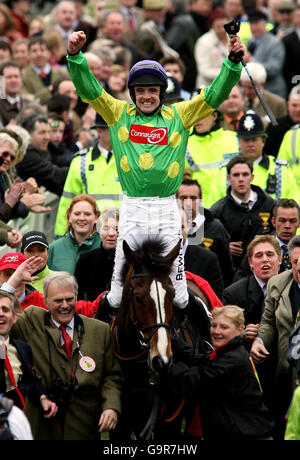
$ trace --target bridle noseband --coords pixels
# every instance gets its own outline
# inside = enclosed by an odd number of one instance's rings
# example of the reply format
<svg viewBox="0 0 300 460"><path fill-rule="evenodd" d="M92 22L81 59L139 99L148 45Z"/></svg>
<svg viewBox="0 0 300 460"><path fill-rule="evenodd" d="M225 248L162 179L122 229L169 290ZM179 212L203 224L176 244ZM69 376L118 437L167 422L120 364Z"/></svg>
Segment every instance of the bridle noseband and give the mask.
<svg viewBox="0 0 300 460"><path fill-rule="evenodd" d="M158 329L162 327L169 331L170 329L170 325L162 321L162 313L160 300L158 290L157 280L155 276L147 272L143 272L141 273L135 273L131 275L131 279L142 278L153 278L155 282L157 295L159 316L161 322L148 325L143 328L140 327L135 307L134 302L134 291L131 285L132 305L134 319L133 322L138 331L139 339L141 346L145 348L149 348L151 340L158 331ZM154 329L146 339L143 333L150 329Z"/></svg>

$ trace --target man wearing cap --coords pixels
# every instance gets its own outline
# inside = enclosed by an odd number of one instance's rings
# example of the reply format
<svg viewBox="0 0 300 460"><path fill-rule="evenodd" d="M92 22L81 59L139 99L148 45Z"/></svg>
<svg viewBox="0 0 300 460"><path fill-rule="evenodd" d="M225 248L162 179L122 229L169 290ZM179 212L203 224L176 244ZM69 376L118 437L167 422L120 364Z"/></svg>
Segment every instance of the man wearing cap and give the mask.
<svg viewBox="0 0 300 460"><path fill-rule="evenodd" d="M108 127L106 121L97 113L95 125L91 129L96 129L98 136L98 141L96 145L87 149L80 150L74 157L70 165L63 192L59 204L54 232L56 236L61 236L65 235L67 227L66 213L73 198L78 195L87 193L96 200L98 207L101 211L112 206L119 206L120 195L122 191L119 180Z"/></svg>
<svg viewBox="0 0 300 460"><path fill-rule="evenodd" d="M261 10L250 10L248 13L248 18L252 34L252 38L248 42L247 46L248 50L244 57L245 62L256 61L263 64L267 73L267 81L265 87L267 90L280 96L286 99L286 84L282 74L282 70L284 62L285 52L282 41L269 32L267 32L266 23L267 17Z"/></svg>
<svg viewBox="0 0 300 460"><path fill-rule="evenodd" d="M300 4L298 4L293 12L293 20L294 30L282 38L282 41L285 48L285 60L283 70L283 74L285 79L287 83L289 94L295 84L299 84L300 66Z"/></svg>
<svg viewBox="0 0 300 460"><path fill-rule="evenodd" d="M241 69L240 58L236 53L243 52L244 48L238 37L230 38L230 59L225 60L220 74L212 84L193 99L175 104L169 107L163 105L167 84L167 75L162 66L154 61L142 61L134 65L129 72L128 86L134 105L115 99L105 92L89 70L85 59L80 50L85 42L84 32L77 32L72 34L69 40L69 51L68 62L70 73L81 98L92 105L106 120L110 131L119 177L124 194L119 227L119 236L116 251L115 267L110 292L106 298L108 307L118 308L121 300L122 288L120 269L124 261L122 245L124 239L134 249L146 238L159 236L166 245L166 252L175 246L181 236L180 217L175 194L180 185L184 169L185 152L190 129L196 122L212 113L219 104L226 98L239 77ZM175 305L182 309L186 307L189 301L183 268L178 257L171 276L175 289Z"/></svg>
<svg viewBox="0 0 300 460"><path fill-rule="evenodd" d="M35 305L43 308L47 308L44 302L43 297L38 291L29 284L24 281L17 287L16 291L10 291L11 293L15 293L16 297L19 301L21 305L22 311L26 308L31 305ZM13 253L8 253L1 257L0 262L0 279L1 289L5 288L5 284L9 279L10 277L15 271L27 258L24 254L16 252L11 252Z"/></svg>
<svg viewBox="0 0 300 460"><path fill-rule="evenodd" d="M22 240L21 249L21 253L25 255L28 258L35 256L43 258L44 266L37 272L33 274L38 278L30 283L38 292L43 292L43 282L46 276L52 272L47 265L47 261L49 253L49 247L46 235L44 233L37 231L31 231L24 234Z"/></svg>
<svg viewBox="0 0 300 460"><path fill-rule="evenodd" d="M293 17L293 13L296 9L296 5L294 1L290 0L283 0L275 7L278 13L278 20L277 24L275 24L274 28L271 32L279 38L281 39L290 33L294 31Z"/></svg>
<svg viewBox="0 0 300 460"><path fill-rule="evenodd" d="M242 155L250 159L253 163L253 173L254 177L252 183L262 189L269 195L277 200L281 198L288 198L295 199L298 203L300 200L299 192L293 172L289 164L286 160L276 159L270 155L266 155L263 150L266 137L265 130L261 118L256 114L248 112L241 118L237 133L240 145ZM227 182L226 173L226 162L221 166L212 186L210 199L215 202L226 195Z"/></svg>

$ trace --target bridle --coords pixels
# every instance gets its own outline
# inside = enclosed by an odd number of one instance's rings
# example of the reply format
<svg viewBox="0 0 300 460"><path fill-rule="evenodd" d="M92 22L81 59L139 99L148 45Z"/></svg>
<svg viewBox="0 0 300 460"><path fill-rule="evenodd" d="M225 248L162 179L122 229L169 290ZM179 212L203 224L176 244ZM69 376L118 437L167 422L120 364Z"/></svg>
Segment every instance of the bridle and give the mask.
<svg viewBox="0 0 300 460"><path fill-rule="evenodd" d="M133 323L138 331L139 337L139 341L142 347L149 349L151 340L158 331L158 329L162 327L169 331L171 326L162 320L162 309L159 296L157 280L154 276L147 272L142 273L136 273L132 274L131 279L142 278L153 278L155 282L156 289L158 310L159 314L160 322L151 324L144 327L145 328L140 328L138 318L135 307L134 300L134 291L131 285L130 292L132 299ZM150 329L154 329L153 330L146 339L145 335L144 337L144 333Z"/></svg>

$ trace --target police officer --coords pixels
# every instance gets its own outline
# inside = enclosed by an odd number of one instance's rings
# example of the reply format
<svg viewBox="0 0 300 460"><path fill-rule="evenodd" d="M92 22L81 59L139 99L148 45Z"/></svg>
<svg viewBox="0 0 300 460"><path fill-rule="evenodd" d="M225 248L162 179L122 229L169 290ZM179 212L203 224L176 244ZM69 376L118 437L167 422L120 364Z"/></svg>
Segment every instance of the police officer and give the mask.
<svg viewBox="0 0 300 460"><path fill-rule="evenodd" d="M289 162L296 181L298 188L300 185L300 125L296 124L289 130L285 134L279 149L278 158L283 159Z"/></svg>
<svg viewBox="0 0 300 460"><path fill-rule="evenodd" d="M188 144L188 148L186 152L186 167L190 170L192 178L201 184L203 200L205 207L209 202L209 198L212 179L218 172L218 167L225 159L229 159L233 156L239 153L239 143L235 132L230 130L224 130L221 124L222 114L217 110L210 115L196 123L189 138Z"/></svg>
<svg viewBox="0 0 300 460"><path fill-rule="evenodd" d="M252 184L256 185L263 189L268 195L277 200L281 198L289 198L294 199L299 203L299 193L296 181L292 170L286 160L280 159L276 159L272 156L266 155L263 150L266 138L264 126L260 117L256 114L252 112L247 112L240 120L239 127L237 133L242 154L253 162L253 172L254 178ZM215 202L226 195L227 184L226 169L226 160L221 166L211 189L210 198L212 200L211 205Z"/></svg>
<svg viewBox="0 0 300 460"><path fill-rule="evenodd" d="M71 162L58 210L55 229L55 235L62 236L65 234L67 225L66 217L66 213L72 200L76 195L87 194L96 200L100 212L111 206L119 206L119 202L121 191L117 170L111 144L110 136L107 124L101 116L97 114L96 119L96 123L91 127L97 130L98 136L98 143L92 148L80 150Z"/></svg>

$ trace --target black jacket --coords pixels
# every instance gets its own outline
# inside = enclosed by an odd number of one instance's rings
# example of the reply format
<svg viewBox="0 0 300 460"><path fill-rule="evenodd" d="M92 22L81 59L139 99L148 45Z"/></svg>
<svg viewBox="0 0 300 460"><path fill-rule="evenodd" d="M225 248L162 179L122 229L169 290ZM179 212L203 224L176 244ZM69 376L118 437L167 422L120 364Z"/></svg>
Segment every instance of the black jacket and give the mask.
<svg viewBox="0 0 300 460"><path fill-rule="evenodd" d="M78 295L78 300L88 300L92 301L96 299L101 292L110 289L110 285L114 264L114 260L115 250L105 250L101 242L100 248L81 254L77 263L76 266L74 275L77 280L79 286Z"/></svg>
<svg viewBox="0 0 300 460"><path fill-rule="evenodd" d="M45 394L46 391L39 379L37 377L33 370L33 359L31 347L25 342L20 340L14 339L11 336L10 343L16 348L21 365L22 374L16 383L25 400L27 395L33 404L38 404L40 395ZM5 394L12 399L18 407L23 408L19 396L15 390L6 393L6 386L4 378L3 380L4 372L4 360L0 358L0 378L1 392Z"/></svg>
<svg viewBox="0 0 300 460"><path fill-rule="evenodd" d="M236 305L244 309L245 321L245 325L250 324L257 324L261 322L261 318L263 311L264 296L261 288L253 275L243 278L224 289L222 297L222 303L225 305Z"/></svg>
<svg viewBox="0 0 300 460"><path fill-rule="evenodd" d="M218 258L214 253L200 246L188 245L184 256L185 270L186 270L205 279L210 285L218 297L221 299L222 293L224 286L223 278L221 270L219 263Z"/></svg>
<svg viewBox="0 0 300 460"><path fill-rule="evenodd" d="M174 359L181 359L170 369L168 385L173 391L200 406L200 416L205 440L252 440L271 435L273 425L269 412L264 405L261 392L249 358L249 354L243 345L240 337L232 340L223 348L218 351L213 359L203 355L193 355L192 349L186 345L178 347L173 339L172 346L174 353Z"/></svg>
<svg viewBox="0 0 300 460"><path fill-rule="evenodd" d="M290 128L296 124L289 116L290 115L286 115L278 119L277 118L278 126L273 126L271 122L267 125L266 133L268 136L265 143L264 149L264 153L268 155L273 155L271 156L277 157L281 143L285 134Z"/></svg>
<svg viewBox="0 0 300 460"><path fill-rule="evenodd" d="M16 166L17 173L23 180L27 180L30 177L34 177L36 180L39 186L44 186L47 190L60 196L62 194L64 185L68 171L68 167L59 167L53 164L50 159L50 155L48 151L45 152L38 149L34 146L30 144L22 161Z"/></svg>
<svg viewBox="0 0 300 460"><path fill-rule="evenodd" d="M200 226L196 233L188 236L190 244L199 234L204 236L203 241L201 245L217 255L224 281L224 286L227 286L232 283L234 272L233 264L231 254L229 248L230 235L229 234L220 220L214 217L208 209L204 209L204 218L205 216L204 227Z"/></svg>
<svg viewBox="0 0 300 460"><path fill-rule="evenodd" d="M211 210L212 214L220 220L230 235L230 242L242 241L243 245L243 253L240 257L234 256L232 257L235 268L238 268L246 252L248 245L255 235L260 234L269 234L273 231L273 227L271 221L275 201L259 187L251 184L251 188L257 193L257 200L251 210L244 209L241 205L237 204L231 196L231 187L228 187L226 196L215 203L210 210Z"/></svg>

